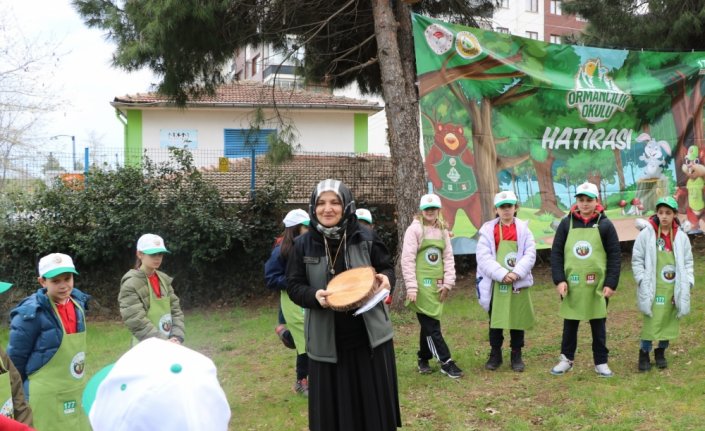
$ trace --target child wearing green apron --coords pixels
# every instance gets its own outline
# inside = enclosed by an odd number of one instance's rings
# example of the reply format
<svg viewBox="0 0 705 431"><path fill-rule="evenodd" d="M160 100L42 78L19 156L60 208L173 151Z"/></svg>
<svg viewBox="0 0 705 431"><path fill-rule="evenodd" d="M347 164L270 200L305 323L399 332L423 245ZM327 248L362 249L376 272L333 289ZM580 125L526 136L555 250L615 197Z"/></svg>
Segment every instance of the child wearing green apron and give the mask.
<svg viewBox="0 0 705 431"><path fill-rule="evenodd" d="M120 307L120 312L123 320L133 336L133 344L148 338L156 337L180 344L184 342L184 316L180 306L179 298L175 294L171 284L172 278L158 270L161 265L164 254L170 252L166 249L164 241L160 236L152 234L143 234L137 242L137 261L134 269L129 270L121 279L121 286L118 298Z"/></svg>
<svg viewBox="0 0 705 431"><path fill-rule="evenodd" d="M642 230L635 241L632 253L632 266L634 277L637 283L637 301L639 309L643 315L643 322L638 364L638 371L643 372L651 370L650 353L653 341L658 341L658 346L655 350L655 360L657 367L662 369L667 367L665 351L669 345L669 341L678 338L680 318L688 314L690 310L690 291L694 284L693 257L689 238L680 228L680 222L677 217L678 207L676 200L671 197L661 197L656 204L656 214L649 218L649 223Z"/></svg>
<svg viewBox="0 0 705 431"><path fill-rule="evenodd" d="M439 218L441 203L440 198L434 194L426 194L421 199L419 208L421 213L406 230L404 238L401 259L402 274L407 291L406 306L416 313L421 327L418 356L418 369L420 373L427 374L431 372L429 361L433 356L441 362L441 372L454 379L462 377L463 373L451 358L451 354L442 334L440 320L443 310L443 303L455 283L455 275L454 260L449 233L444 224Z"/></svg>
<svg viewBox="0 0 705 431"><path fill-rule="evenodd" d="M308 397L308 359L304 334L304 308L297 305L291 300L287 292L286 267L289 254L293 247L295 238L308 231L308 226L310 221L309 214L299 208L288 212L283 221L285 229L280 241L275 246L270 257L265 264L265 280L267 288L280 292L280 311L285 319L290 333L294 342L294 347L297 351L296 364L296 380L294 386L294 392Z"/></svg>
<svg viewBox="0 0 705 431"><path fill-rule="evenodd" d="M0 415L30 426L33 424L32 412L27 402L24 394L22 377L6 352L0 347ZM12 283L0 282L0 293L3 293L12 287ZM0 425L0 430L4 428Z"/></svg>
<svg viewBox="0 0 705 431"><path fill-rule="evenodd" d="M577 202L571 209L569 214L561 220L553 240L551 255L551 265L552 277L561 301L559 314L564 320L560 359L558 364L551 369L552 375L562 375L572 369L577 343L578 326L581 320L588 320L591 326L593 359L596 373L601 377L611 377L613 374L608 365L608 350L606 344L606 322L608 298L613 295L618 285L621 266L621 252L618 235L614 226L604 213L604 209L598 202L599 191L596 185L586 182L577 187L575 195Z"/></svg>
<svg viewBox="0 0 705 431"><path fill-rule="evenodd" d="M41 258L38 265L39 275L38 280L42 287L34 294L22 301L11 313L10 341L7 352L24 380L25 394L33 411L33 425L38 431L91 430L82 405L82 394L85 384L86 333L84 312L89 296L74 288L74 274L78 274L70 257L59 252Z"/></svg>
<svg viewBox="0 0 705 431"><path fill-rule="evenodd" d="M515 372L523 372L525 368L521 351L524 345L525 330L532 328L534 323L534 310L528 288L533 285L532 269L536 259L536 249L533 235L529 228L528 223L516 218L517 207L517 197L512 191L499 192L494 198L494 202L497 218L487 222L481 227L476 248L477 270L477 291L479 302L489 314L490 320L489 330L490 354L485 369L496 370L502 363L503 329L510 330L511 366Z"/></svg>

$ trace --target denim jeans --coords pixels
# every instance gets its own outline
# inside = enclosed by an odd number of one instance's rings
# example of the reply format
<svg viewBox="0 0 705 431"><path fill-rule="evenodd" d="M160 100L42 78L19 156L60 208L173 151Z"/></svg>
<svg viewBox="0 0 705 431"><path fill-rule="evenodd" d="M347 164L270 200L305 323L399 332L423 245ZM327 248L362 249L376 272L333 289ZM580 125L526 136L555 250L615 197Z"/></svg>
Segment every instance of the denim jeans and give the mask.
<svg viewBox="0 0 705 431"><path fill-rule="evenodd" d="M650 352L652 349L652 344L653 344L652 340L641 340L640 345L641 350L645 351L646 352ZM668 348L669 344L669 340L660 340L658 343L658 348L664 349Z"/></svg>

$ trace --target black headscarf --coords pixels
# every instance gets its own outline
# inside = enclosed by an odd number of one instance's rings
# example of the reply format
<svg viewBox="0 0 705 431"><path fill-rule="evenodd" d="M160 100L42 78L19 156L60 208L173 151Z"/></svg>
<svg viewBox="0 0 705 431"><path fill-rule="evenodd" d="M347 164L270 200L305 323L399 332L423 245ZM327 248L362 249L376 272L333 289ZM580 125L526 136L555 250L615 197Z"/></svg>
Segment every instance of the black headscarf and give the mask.
<svg viewBox="0 0 705 431"><path fill-rule="evenodd" d="M309 206L310 226L320 232L324 237L332 239L339 239L345 231L348 225L356 220L355 214L356 208L355 202L352 194L350 190L345 184L338 180L331 179L327 179L318 183L311 195ZM317 202L321 194L327 191L332 191L337 194L342 204L343 210L341 219L336 226L326 227L320 224L316 215L316 208Z"/></svg>

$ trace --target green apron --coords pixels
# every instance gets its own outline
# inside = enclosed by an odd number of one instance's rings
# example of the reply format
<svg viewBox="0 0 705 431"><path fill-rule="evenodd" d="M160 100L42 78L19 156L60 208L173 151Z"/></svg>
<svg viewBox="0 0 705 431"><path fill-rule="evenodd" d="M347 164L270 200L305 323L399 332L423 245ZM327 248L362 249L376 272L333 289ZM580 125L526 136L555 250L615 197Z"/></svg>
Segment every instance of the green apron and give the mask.
<svg viewBox="0 0 705 431"><path fill-rule="evenodd" d="M652 308L652 317L644 315L641 339L656 341L677 339L679 333L679 322L677 318L677 310L673 302L675 281L675 256L673 252L664 250L662 246L657 248L656 275L656 283L655 296ZM661 233L659 228L657 241L661 239ZM671 237L671 244L673 244L673 237Z"/></svg>
<svg viewBox="0 0 705 431"><path fill-rule="evenodd" d="M158 330L161 334L165 336L167 339L171 337L172 322L170 297L168 295L162 294L161 298L158 299L148 279L147 281L149 294L150 294L150 305L147 311L147 318ZM132 341L132 345L136 344L140 341L133 337ZM162 283L160 278L160 280L160 290Z"/></svg>
<svg viewBox="0 0 705 431"><path fill-rule="evenodd" d="M512 284L507 284L500 282L493 282L493 288L490 324L490 328L522 330L531 329L534 324L534 310L528 288L514 290ZM503 240L503 234L501 224L499 226L500 240L497 249L497 262L506 269L510 271L514 269L516 262L518 246L517 241Z"/></svg>
<svg viewBox="0 0 705 431"><path fill-rule="evenodd" d="M4 363L0 357L0 366L4 372L0 376L0 401L2 405L0 409L0 414L9 418L14 418L14 409L10 376L9 365Z"/></svg>
<svg viewBox="0 0 705 431"><path fill-rule="evenodd" d="M85 386L85 367L86 331L71 334L67 334L53 301L50 301L56 317L61 324L63 333L62 342L54 356L40 369L28 376L29 382L29 403L33 413L33 426L38 431L91 431L87 414L83 411L82 400L82 393ZM74 305L83 316L83 310L74 300Z"/></svg>
<svg viewBox="0 0 705 431"><path fill-rule="evenodd" d="M286 322L286 324L294 340L296 346L297 354L301 354L306 353L305 345L304 326L304 309L294 303L289 297L286 290L282 290L280 296L280 303Z"/></svg>
<svg viewBox="0 0 705 431"><path fill-rule="evenodd" d="M416 259L416 276L418 288L416 302L412 302L407 300L405 305L411 310L438 320L442 314L443 310L443 304L440 300L440 294L438 290L443 282L444 273L443 254L446 242L442 239L428 239L424 238L419 248Z"/></svg>
<svg viewBox="0 0 705 431"><path fill-rule="evenodd" d="M564 250L564 269L568 284L568 292L561 303L559 314L563 319L580 320L607 318L607 307L603 292L607 257L603 246L598 227L601 215L592 228L583 228L573 229L573 224L571 220Z"/></svg>

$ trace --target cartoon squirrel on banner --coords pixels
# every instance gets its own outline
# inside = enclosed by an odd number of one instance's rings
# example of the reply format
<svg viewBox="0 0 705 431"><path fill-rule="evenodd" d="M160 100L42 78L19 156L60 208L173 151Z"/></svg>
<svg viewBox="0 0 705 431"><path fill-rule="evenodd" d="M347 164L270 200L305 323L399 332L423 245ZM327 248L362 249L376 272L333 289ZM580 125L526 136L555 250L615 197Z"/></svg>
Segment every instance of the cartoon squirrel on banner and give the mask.
<svg viewBox="0 0 705 431"><path fill-rule="evenodd" d="M683 172L688 178L684 187L680 186L674 196L681 206L684 199L686 206L687 223L683 227L690 233L698 232L703 230L700 221L705 219L705 167L702 163L705 156L705 152L696 145L691 145L688 150L681 168ZM690 229L687 228L687 224L690 224Z"/></svg>

